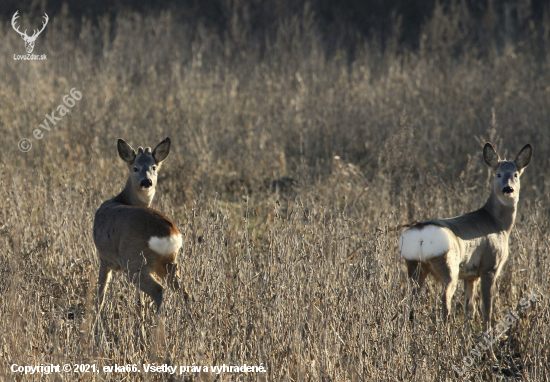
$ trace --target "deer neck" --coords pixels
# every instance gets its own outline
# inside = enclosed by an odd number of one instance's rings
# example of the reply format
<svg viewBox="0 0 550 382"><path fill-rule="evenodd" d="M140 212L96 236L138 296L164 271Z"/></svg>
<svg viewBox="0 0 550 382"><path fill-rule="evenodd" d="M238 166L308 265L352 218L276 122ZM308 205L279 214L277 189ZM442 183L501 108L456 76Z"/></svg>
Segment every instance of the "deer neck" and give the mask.
<svg viewBox="0 0 550 382"><path fill-rule="evenodd" d="M484 210L492 217L499 228L500 229L507 232L508 234L510 233L515 221L517 209L517 199L512 202L507 204L501 201L493 190L489 198L486 203L482 208Z"/></svg>
<svg viewBox="0 0 550 382"><path fill-rule="evenodd" d="M155 193L155 189L153 188L149 190L138 190L134 187L129 178L125 187L119 195L117 199L124 204L145 208L149 207L154 197Z"/></svg>

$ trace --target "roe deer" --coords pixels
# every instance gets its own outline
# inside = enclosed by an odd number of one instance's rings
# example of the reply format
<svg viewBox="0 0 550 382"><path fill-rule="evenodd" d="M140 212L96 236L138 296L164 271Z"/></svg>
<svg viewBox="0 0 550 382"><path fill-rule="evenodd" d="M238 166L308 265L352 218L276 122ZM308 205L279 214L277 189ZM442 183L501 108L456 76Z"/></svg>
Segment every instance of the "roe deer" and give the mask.
<svg viewBox="0 0 550 382"><path fill-rule="evenodd" d="M484 324L487 329L491 325L492 305L492 296L496 280L508 257L509 247L509 236L515 220L520 188L520 176L526 166L531 162L532 148L529 143L521 149L515 160L501 160L491 144L486 142L483 151L484 160L496 173L491 193L485 205L477 210L455 218L430 220L416 224L401 235L399 244L400 252L406 260L409 277L417 282L414 293L421 288L429 272L444 283L445 289L443 297L443 315L446 320L450 312L452 297L457 287L458 279L464 279L465 299L465 317L474 316L476 312L473 300L477 283L481 279L481 295L484 317Z"/></svg>
<svg viewBox="0 0 550 382"><path fill-rule="evenodd" d="M177 279L178 271L176 263L177 254L182 245L182 237L176 226L169 218L149 207L154 196L158 173L162 162L169 154L171 143L170 138L166 138L156 146L152 153L150 147L139 147L137 154L131 146L122 139L118 139L118 154L128 165L130 173L123 191L115 197L103 203L96 212L93 231L94 242L99 255L100 264L97 301L98 312L101 308L105 292L113 271L123 270L127 272L131 280L139 285L139 288L153 299L159 312L163 298L163 288L154 274L162 279L166 278L170 286L177 290L179 286Z"/></svg>

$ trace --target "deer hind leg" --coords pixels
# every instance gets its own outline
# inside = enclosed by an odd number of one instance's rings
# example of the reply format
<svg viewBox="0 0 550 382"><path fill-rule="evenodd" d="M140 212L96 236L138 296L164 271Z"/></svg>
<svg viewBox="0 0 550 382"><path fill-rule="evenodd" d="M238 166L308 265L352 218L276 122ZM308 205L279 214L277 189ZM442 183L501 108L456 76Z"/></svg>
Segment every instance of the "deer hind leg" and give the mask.
<svg viewBox="0 0 550 382"><path fill-rule="evenodd" d="M139 252L132 247L128 252L127 258L131 259L127 263L128 277L143 292L151 297L155 303L158 313L162 304L164 288L159 281L167 276L165 265L165 261L170 261L170 258L163 259L154 251L148 248L139 250L140 257L131 256L132 253Z"/></svg>
<svg viewBox="0 0 550 382"><path fill-rule="evenodd" d="M157 308L157 314L160 310L161 305L163 298L163 291L164 289L161 284L157 281L149 267L143 267L139 273L139 288L153 299Z"/></svg>
<svg viewBox="0 0 550 382"><path fill-rule="evenodd" d="M173 263L169 263L165 265L166 279L166 281L169 286L176 291L179 290L180 287L178 279L179 274L179 270L177 264Z"/></svg>
<svg viewBox="0 0 550 382"><path fill-rule="evenodd" d="M150 258L154 260L154 270L157 275L161 280L165 280L169 287L176 291L180 289L180 284L178 280L180 275L178 266L175 261L176 261L177 253L173 253L172 255L164 257L151 250L150 254ZM181 287L183 290L183 298L188 301L189 295L185 287L182 284Z"/></svg>
<svg viewBox="0 0 550 382"><path fill-rule="evenodd" d="M465 298L464 312L465 314L465 320L467 320L475 318L477 312L476 311L475 301L474 301L476 293L476 288L479 278L468 280L464 280Z"/></svg>
<svg viewBox="0 0 550 382"><path fill-rule="evenodd" d="M406 260L408 272L409 279L415 283L412 293L413 296L416 296L422 287L429 272L425 265L418 261ZM409 316L409 320L412 321L414 320L414 309L411 309Z"/></svg>
<svg viewBox="0 0 550 382"><path fill-rule="evenodd" d="M455 278L451 277L445 281L445 289L443 305L443 316L446 322L447 321L451 311L452 299L457 287L458 281L458 277Z"/></svg>
<svg viewBox="0 0 550 382"><path fill-rule="evenodd" d="M142 257L138 260L136 260L128 264L128 275L131 282L138 286L140 290L151 297L155 303L158 314L163 298L163 291L164 289L155 276L157 270L152 258L148 254L146 250L141 253Z"/></svg>
<svg viewBox="0 0 550 382"><path fill-rule="evenodd" d="M176 291L178 291L181 287L184 300L189 301L189 294L187 290L184 285L180 285L178 278L180 276L179 271L177 264L173 263L169 263L165 265L166 273L166 279L167 283L170 287Z"/></svg>
<svg viewBox="0 0 550 382"><path fill-rule="evenodd" d="M177 291L179 288L179 280L178 282L179 270L177 264L174 262L168 262L159 257L150 256L154 258L154 263L152 266L154 272L161 280L165 280L169 287Z"/></svg>
<svg viewBox="0 0 550 382"><path fill-rule="evenodd" d="M452 299L457 287L458 281L458 267L453 267L449 264L447 256L440 256L442 257L435 258L431 260L432 267L444 284L443 304L442 311L444 320L447 321L451 311Z"/></svg>
<svg viewBox="0 0 550 382"><path fill-rule="evenodd" d="M409 278L416 283L414 291L413 289L413 294L416 294L422 287L428 274L428 271L425 265L418 261L406 260Z"/></svg>

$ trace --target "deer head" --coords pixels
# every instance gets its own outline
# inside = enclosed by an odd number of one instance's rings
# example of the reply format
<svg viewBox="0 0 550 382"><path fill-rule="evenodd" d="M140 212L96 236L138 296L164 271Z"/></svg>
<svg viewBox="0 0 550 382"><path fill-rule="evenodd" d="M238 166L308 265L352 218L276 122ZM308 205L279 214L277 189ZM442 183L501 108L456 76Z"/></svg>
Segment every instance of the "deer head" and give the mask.
<svg viewBox="0 0 550 382"><path fill-rule="evenodd" d="M43 23L42 29L40 31L34 30L33 35L29 37L26 32L20 32L18 26L17 28L15 24L18 17L18 12L17 10L11 21L12 26L15 31L20 34L25 42L25 46L27 53L32 53L34 46L36 38L41 34L47 24L49 19L47 15L43 16L46 20Z"/></svg>

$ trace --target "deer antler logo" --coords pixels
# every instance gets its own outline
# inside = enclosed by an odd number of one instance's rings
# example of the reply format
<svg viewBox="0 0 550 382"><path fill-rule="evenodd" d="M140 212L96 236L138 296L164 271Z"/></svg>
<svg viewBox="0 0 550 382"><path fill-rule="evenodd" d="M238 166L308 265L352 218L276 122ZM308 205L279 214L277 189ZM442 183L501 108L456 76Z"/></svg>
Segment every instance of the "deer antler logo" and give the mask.
<svg viewBox="0 0 550 382"><path fill-rule="evenodd" d="M31 54L34 48L35 41L45 28L47 24L49 19L46 13L44 17L45 21L40 31L34 30L33 35L29 37L26 32L20 32L18 27L16 27L16 20L19 16L18 15L18 11L16 11L11 21L12 26L15 31L20 34L25 42L25 46L27 53Z"/></svg>

